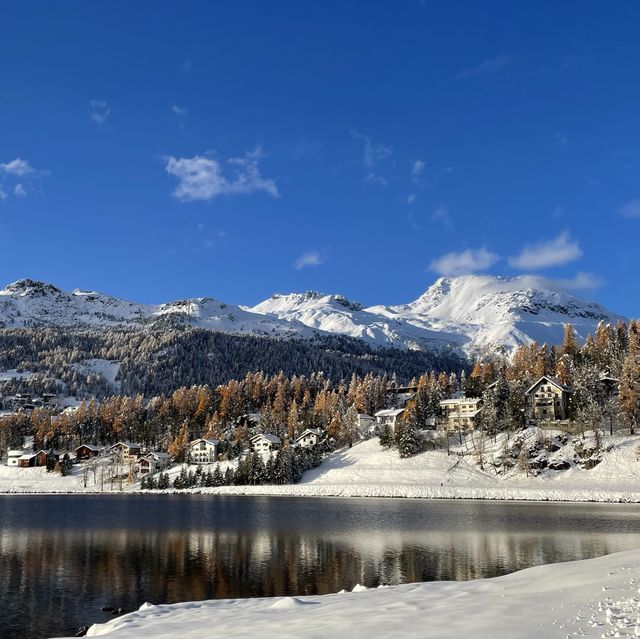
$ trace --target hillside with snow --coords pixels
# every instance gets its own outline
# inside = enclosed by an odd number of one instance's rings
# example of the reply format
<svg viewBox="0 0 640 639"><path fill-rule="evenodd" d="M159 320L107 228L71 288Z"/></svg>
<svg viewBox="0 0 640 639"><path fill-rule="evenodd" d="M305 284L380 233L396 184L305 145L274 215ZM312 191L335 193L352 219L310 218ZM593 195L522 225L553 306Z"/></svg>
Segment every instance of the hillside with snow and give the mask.
<svg viewBox="0 0 640 639"><path fill-rule="evenodd" d="M501 277L468 275L452 278L440 278L419 298L406 304L364 307L339 295L325 295L313 292L300 294L276 295L252 307L231 305L211 298L195 298L154 305L131 302L93 291L74 290L68 293L52 285L27 279L10 284L0 291L0 327L142 327L162 321L172 321L199 328L230 333L309 339L330 334L347 336L361 340L370 346L420 350L452 350L469 354L500 347L510 351L519 345L533 341L550 344L560 343L565 323L572 323L580 339L593 332L599 322L613 323L626 319L596 303L580 299L538 276Z"/></svg>
<svg viewBox="0 0 640 639"><path fill-rule="evenodd" d="M323 331L348 335L366 340L371 344L408 348L427 348L444 344L470 352L501 346L508 350L535 340L540 343L554 344L561 343L564 324L571 323L581 340L593 332L599 322L614 323L626 319L596 303L580 299L554 285L544 278L535 276L503 277L470 275L451 278L440 278L419 298L407 304L391 306L379 305L365 308L340 296L313 293L277 295L247 310L286 320L294 320Z"/></svg>

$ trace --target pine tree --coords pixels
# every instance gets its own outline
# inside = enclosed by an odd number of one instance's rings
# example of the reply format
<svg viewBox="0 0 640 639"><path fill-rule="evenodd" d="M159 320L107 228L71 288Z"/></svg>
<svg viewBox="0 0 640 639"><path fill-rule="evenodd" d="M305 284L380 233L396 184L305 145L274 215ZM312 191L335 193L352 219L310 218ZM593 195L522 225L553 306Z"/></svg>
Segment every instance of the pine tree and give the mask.
<svg viewBox="0 0 640 639"><path fill-rule="evenodd" d="M579 352L579 347L576 334L571 324L566 324L564 327L564 331L563 340L561 348L561 355L568 355L574 362Z"/></svg>
<svg viewBox="0 0 640 639"><path fill-rule="evenodd" d="M397 444L399 452L401 458L406 458L411 456L420 450L420 443L418 435L418 430L414 412L410 411L406 418L398 428Z"/></svg>

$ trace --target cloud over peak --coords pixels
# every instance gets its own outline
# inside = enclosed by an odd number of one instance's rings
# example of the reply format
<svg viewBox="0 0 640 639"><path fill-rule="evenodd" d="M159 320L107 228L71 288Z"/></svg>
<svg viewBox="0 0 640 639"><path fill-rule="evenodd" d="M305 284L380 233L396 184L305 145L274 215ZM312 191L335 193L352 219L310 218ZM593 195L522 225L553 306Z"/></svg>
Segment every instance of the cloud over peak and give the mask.
<svg viewBox="0 0 640 639"><path fill-rule="evenodd" d="M325 258L315 251L309 251L311 252L306 252L296 259L294 263L294 267L296 270L300 270L306 267L313 266L318 266L322 264L325 260Z"/></svg>
<svg viewBox="0 0 640 639"><path fill-rule="evenodd" d="M525 246L519 254L508 258L508 262L511 267L523 270L530 270L541 269L568 264L582 257L583 253L577 241L572 241L567 231L561 233L555 238L545 241Z"/></svg>
<svg viewBox="0 0 640 639"><path fill-rule="evenodd" d="M452 252L444 255L432 261L429 268L441 275L450 276L464 275L487 270L501 259L497 254L488 251L485 247L478 249L470 249L460 252Z"/></svg>

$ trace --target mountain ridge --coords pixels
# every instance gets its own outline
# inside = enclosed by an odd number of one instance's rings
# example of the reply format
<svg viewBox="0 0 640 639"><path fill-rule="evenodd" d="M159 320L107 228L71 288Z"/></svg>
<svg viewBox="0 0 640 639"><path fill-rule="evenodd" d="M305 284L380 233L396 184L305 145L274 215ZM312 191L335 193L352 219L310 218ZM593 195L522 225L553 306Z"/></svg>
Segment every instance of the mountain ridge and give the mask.
<svg viewBox="0 0 640 639"><path fill-rule="evenodd" d="M48 326L73 327L141 327L169 318L194 327L230 333L263 335L285 339L312 339L317 336L335 334L357 338L374 347L390 347L419 350L437 350L452 349L468 355L501 347L509 351L534 340L540 343L555 344L561 341L564 324L571 322L581 340L594 331L599 322L614 323L627 319L595 302L580 299L541 276L500 277L484 275L468 275L455 277L441 277L416 299L405 304L365 306L339 294L325 294L314 291L287 294L277 293L254 306L232 305L210 297L199 297L156 304L135 303L95 291L77 290L67 292L51 284L30 279L17 280L0 290L0 325L9 328Z"/></svg>

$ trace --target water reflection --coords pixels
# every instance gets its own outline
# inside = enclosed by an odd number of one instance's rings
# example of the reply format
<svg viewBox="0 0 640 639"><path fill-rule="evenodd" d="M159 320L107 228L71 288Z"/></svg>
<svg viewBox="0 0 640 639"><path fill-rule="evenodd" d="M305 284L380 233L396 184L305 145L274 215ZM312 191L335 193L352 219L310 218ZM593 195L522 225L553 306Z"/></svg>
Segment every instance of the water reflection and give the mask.
<svg viewBox="0 0 640 639"><path fill-rule="evenodd" d="M0 628L2 637L43 637L67 633L77 626L109 618L99 610L105 602L131 610L145 601L164 602L212 598L329 593L361 583L368 585L434 580L456 580L495 576L537 564L596 556L640 546L640 510L637 506L362 500L212 498L181 496L37 497L0 497Z"/></svg>

